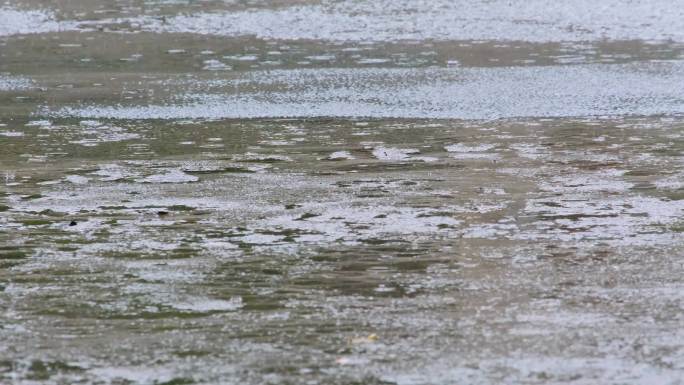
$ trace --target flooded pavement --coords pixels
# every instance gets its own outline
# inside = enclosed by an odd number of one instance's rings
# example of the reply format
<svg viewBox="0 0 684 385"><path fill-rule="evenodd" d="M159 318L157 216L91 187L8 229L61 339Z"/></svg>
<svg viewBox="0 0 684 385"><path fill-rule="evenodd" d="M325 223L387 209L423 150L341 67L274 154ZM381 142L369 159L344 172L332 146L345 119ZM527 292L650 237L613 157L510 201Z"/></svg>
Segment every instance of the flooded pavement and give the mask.
<svg viewBox="0 0 684 385"><path fill-rule="evenodd" d="M472 1L69 1L9 0L0 9L0 384L19 384L684 384L684 74L684 9L674 1Z"/></svg>

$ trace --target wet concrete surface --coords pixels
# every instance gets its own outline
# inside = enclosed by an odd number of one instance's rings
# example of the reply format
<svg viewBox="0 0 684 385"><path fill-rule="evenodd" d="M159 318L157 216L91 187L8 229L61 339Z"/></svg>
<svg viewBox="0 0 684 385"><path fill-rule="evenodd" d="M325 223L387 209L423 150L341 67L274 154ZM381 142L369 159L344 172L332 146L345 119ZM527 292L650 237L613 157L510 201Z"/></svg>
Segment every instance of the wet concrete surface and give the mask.
<svg viewBox="0 0 684 385"><path fill-rule="evenodd" d="M279 1L275 2L169 1L22 1L3 2L0 12L0 384L208 384L679 384L684 383L683 295L684 291L684 87L682 8L674 1L530 2Z"/></svg>

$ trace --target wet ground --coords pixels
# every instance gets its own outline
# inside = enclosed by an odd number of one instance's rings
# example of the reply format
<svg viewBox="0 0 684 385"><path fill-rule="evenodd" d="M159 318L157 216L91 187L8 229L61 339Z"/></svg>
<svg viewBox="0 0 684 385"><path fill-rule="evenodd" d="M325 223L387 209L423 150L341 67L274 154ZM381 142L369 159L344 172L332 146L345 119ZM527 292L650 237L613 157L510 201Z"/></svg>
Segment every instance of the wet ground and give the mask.
<svg viewBox="0 0 684 385"><path fill-rule="evenodd" d="M676 1L404 1L69 1L9 0L0 6L0 384L27 384L684 384L684 11Z"/></svg>

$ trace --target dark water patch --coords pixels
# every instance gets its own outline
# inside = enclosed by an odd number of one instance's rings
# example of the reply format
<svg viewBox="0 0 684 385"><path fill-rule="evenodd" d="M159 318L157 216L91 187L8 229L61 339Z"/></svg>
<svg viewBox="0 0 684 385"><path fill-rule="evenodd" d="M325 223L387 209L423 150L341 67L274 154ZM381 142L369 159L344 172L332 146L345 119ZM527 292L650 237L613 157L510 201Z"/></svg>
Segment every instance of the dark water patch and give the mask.
<svg viewBox="0 0 684 385"><path fill-rule="evenodd" d="M575 162L570 162L570 166L571 165L580 169L587 170L597 170L605 168L611 169L624 165L620 162L603 162L581 161L573 161Z"/></svg>
<svg viewBox="0 0 684 385"><path fill-rule="evenodd" d="M208 350L177 350L179 351L174 351L173 354L181 358L185 358L202 357L208 356L212 354L212 352Z"/></svg>
<svg viewBox="0 0 684 385"><path fill-rule="evenodd" d="M182 205L170 205L172 206L167 206L168 210L173 211L178 211L182 212L187 211L191 211L195 210L195 208L190 206Z"/></svg>
<svg viewBox="0 0 684 385"><path fill-rule="evenodd" d="M371 163L360 163L340 165L333 170L347 172L351 171L372 173L375 172L386 172L390 173L406 171L438 170L464 168L466 165L451 163L447 164L439 162L432 162L412 161L408 159L404 161L388 162L378 161Z"/></svg>
<svg viewBox="0 0 684 385"><path fill-rule="evenodd" d="M181 246L173 249L172 254L168 257L174 259L179 259L192 258L198 255L201 252L197 249L192 247L185 247Z"/></svg>
<svg viewBox="0 0 684 385"><path fill-rule="evenodd" d="M321 214L309 213L308 212L303 214L296 219L294 220L302 221L307 219L317 217Z"/></svg>
<svg viewBox="0 0 684 385"><path fill-rule="evenodd" d="M121 210L127 210L131 209L127 206L121 205L115 205L111 206L98 206L99 209L104 210L120 211ZM152 208L156 207L158 206L154 206Z"/></svg>
<svg viewBox="0 0 684 385"><path fill-rule="evenodd" d="M53 222L52 220L42 219L20 219L18 222L25 226L43 226L52 224Z"/></svg>
<svg viewBox="0 0 684 385"><path fill-rule="evenodd" d="M21 197L21 200L24 201L32 200L41 198L44 196L41 194L30 194Z"/></svg>
<svg viewBox="0 0 684 385"><path fill-rule="evenodd" d="M224 167L214 170L186 170L185 172L192 175L209 175L213 174L236 173L255 173L256 171L249 169L245 167Z"/></svg>
<svg viewBox="0 0 684 385"><path fill-rule="evenodd" d="M171 253L164 253L145 251L122 251L108 250L98 253L103 257L115 259L150 260L162 260L171 258Z"/></svg>
<svg viewBox="0 0 684 385"><path fill-rule="evenodd" d="M27 258L30 255L26 253L26 252L18 250L8 250L4 249L6 250L0 250L0 260L18 260Z"/></svg>
<svg viewBox="0 0 684 385"><path fill-rule="evenodd" d="M11 360L3 359L1 360L0 361L0 373L8 373L14 370L14 364Z"/></svg>
<svg viewBox="0 0 684 385"><path fill-rule="evenodd" d="M656 186L653 183L649 182L637 182L629 189L633 190L646 191L652 190L650 191L656 190Z"/></svg>
<svg viewBox="0 0 684 385"><path fill-rule="evenodd" d="M61 374L66 374L81 373L85 371L85 369L78 366L59 361L52 361L32 360L26 370L26 379L37 381L44 381L49 379L53 376Z"/></svg>
<svg viewBox="0 0 684 385"><path fill-rule="evenodd" d="M121 313L105 312L99 312L93 315L93 318L117 320L145 320L149 321L156 320L190 320L208 317L226 312L222 310L195 311L189 310L178 310L173 308L162 306L156 311L145 311L145 310ZM177 326L170 325L168 326L161 326L155 329L156 332L176 330Z"/></svg>
<svg viewBox="0 0 684 385"><path fill-rule="evenodd" d="M56 250L63 252L70 252L68 253L74 252L76 252L80 249L78 247L60 246L62 247L57 247Z"/></svg>
<svg viewBox="0 0 684 385"><path fill-rule="evenodd" d="M684 200L684 188L679 188L681 189L667 191L662 194L668 199L674 200L675 201Z"/></svg>
<svg viewBox="0 0 684 385"><path fill-rule="evenodd" d="M157 385L189 385L194 384L196 383L194 379L186 377L177 377L167 381L155 381L154 384Z"/></svg>
<svg viewBox="0 0 684 385"><path fill-rule="evenodd" d="M620 216L617 214L594 214L578 213L576 214L568 214L564 215L548 214L542 215L538 217L539 219L552 221L561 220L579 221L586 218L614 218Z"/></svg>
<svg viewBox="0 0 684 385"><path fill-rule="evenodd" d="M383 251L387 251L396 250L402 244L408 244L408 242L399 239L383 238L369 238L360 240L364 243L371 245L383 245L384 247L376 249Z"/></svg>
<svg viewBox="0 0 684 385"><path fill-rule="evenodd" d="M426 213L422 213L417 216L419 218L440 217L456 217L457 213L449 211L431 211Z"/></svg>

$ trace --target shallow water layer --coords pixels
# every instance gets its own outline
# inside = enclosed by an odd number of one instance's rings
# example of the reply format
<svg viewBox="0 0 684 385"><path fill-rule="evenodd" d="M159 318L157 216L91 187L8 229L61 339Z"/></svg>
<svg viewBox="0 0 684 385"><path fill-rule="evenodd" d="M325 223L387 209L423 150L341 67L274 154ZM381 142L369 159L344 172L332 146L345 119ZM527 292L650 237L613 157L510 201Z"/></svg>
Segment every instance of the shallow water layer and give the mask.
<svg viewBox="0 0 684 385"><path fill-rule="evenodd" d="M684 114L684 100L680 88L684 81L684 66L679 62L658 62L647 64L485 68L451 69L331 69L255 71L228 81L188 79L168 87L192 88L213 93L190 93L160 105L134 105L66 107L56 111L45 111L47 115L64 117L134 119L198 119L296 117L333 117L489 119L520 117L568 117L598 115L653 115L667 113Z"/></svg>
<svg viewBox="0 0 684 385"><path fill-rule="evenodd" d="M681 7L672 1L547 2L382 2L60 1L8 1L0 12L0 384L212 384L556 384L680 384L684 375L683 294L684 286L684 130Z"/></svg>

